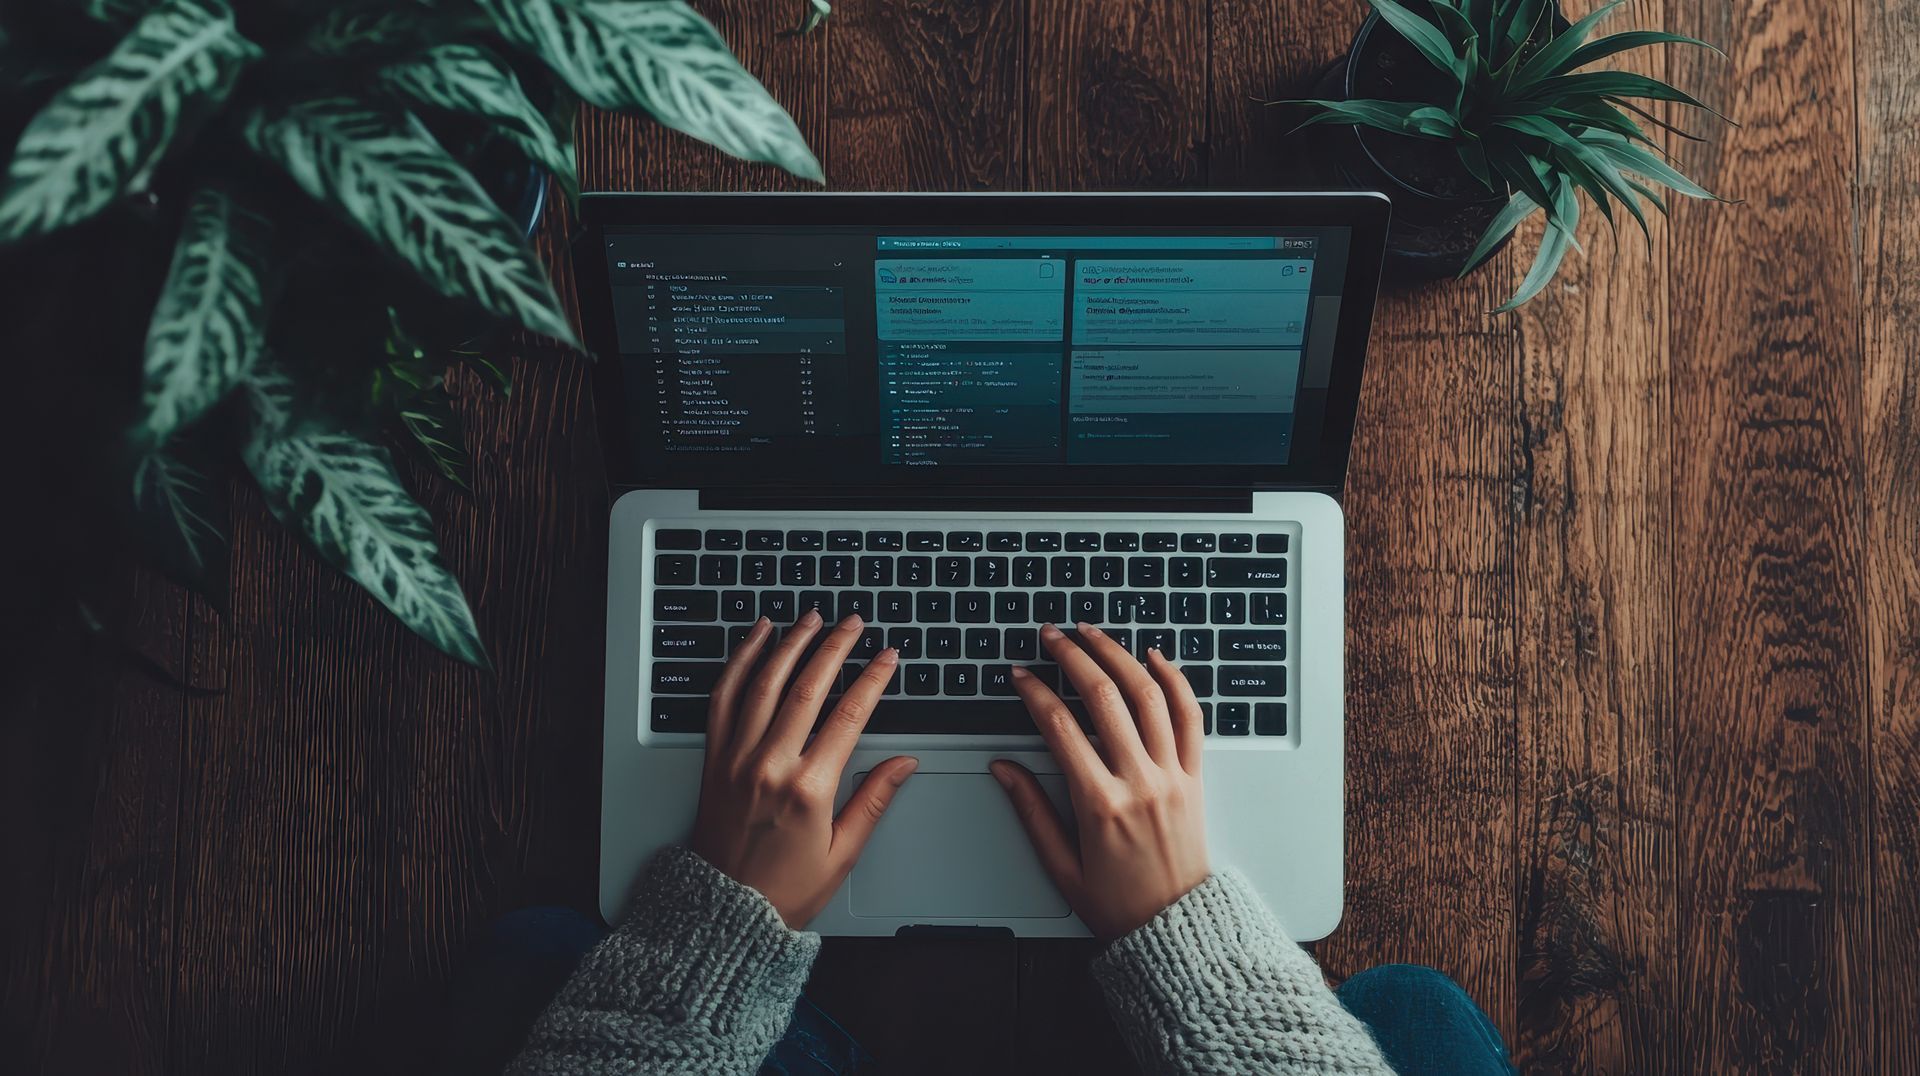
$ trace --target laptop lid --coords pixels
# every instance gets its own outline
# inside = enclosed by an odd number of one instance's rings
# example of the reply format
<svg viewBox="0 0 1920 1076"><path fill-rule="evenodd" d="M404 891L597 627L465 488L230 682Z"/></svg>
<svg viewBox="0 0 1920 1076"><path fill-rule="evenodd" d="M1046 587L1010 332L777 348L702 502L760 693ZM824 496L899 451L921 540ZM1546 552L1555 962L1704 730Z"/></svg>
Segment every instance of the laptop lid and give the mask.
<svg viewBox="0 0 1920 1076"><path fill-rule="evenodd" d="M1375 194L1208 193L1196 194L585 194L574 265L587 345L600 357L593 376L610 478L619 486L770 492L977 493L1315 489L1337 492L1344 478L1386 234L1388 201Z"/></svg>

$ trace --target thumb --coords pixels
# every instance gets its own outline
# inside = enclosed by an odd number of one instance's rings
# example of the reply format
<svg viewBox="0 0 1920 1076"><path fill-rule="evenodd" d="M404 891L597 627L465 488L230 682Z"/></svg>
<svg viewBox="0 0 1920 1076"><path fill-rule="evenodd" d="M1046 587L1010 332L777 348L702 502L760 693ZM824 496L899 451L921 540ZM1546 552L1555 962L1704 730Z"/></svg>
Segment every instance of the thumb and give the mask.
<svg viewBox="0 0 1920 1076"><path fill-rule="evenodd" d="M1003 787L1044 868L1058 889L1073 903L1080 872L1078 855L1059 814L1033 774L1023 766L1006 760L996 760L989 766L993 775Z"/></svg>
<svg viewBox="0 0 1920 1076"><path fill-rule="evenodd" d="M833 824L832 855L839 861L841 871L850 870L899 788L917 770L918 760L907 756L899 756L887 760L874 768L844 804Z"/></svg>

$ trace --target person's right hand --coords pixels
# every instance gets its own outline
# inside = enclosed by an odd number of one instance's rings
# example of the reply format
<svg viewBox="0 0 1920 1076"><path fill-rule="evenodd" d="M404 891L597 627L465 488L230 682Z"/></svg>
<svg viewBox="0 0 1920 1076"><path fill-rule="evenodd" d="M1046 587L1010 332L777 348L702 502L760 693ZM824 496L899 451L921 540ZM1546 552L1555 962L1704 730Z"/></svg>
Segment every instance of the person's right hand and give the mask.
<svg viewBox="0 0 1920 1076"><path fill-rule="evenodd" d="M1100 938L1114 939L1144 924L1209 877L1200 776L1203 735L1201 709L1185 677L1157 650L1150 652L1148 668L1098 629L1082 623L1077 629L1085 650L1050 624L1041 631L1043 643L1087 705L1099 745L1097 750L1060 698L1042 682L1016 665L1013 683L1066 776L1078 833L1071 835L1033 774L1013 762L997 759L990 768L1009 795L1045 869L1081 920Z"/></svg>

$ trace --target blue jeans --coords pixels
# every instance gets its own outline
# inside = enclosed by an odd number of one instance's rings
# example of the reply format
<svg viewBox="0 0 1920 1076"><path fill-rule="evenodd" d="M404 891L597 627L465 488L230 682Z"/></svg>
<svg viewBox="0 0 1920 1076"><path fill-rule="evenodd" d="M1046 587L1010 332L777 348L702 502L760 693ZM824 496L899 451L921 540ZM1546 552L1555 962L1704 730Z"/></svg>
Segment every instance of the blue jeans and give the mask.
<svg viewBox="0 0 1920 1076"><path fill-rule="evenodd" d="M514 912L493 922L474 946L450 991L446 1045L437 1071L449 1074L498 1073L516 1055L531 1025L588 950L604 936L604 929L587 917L565 908L535 908ZM1370 1028L1388 1060L1400 1076L1510 1074L1506 1046L1491 1021L1459 986L1437 970L1415 965L1385 965L1357 974L1334 991L1343 1005ZM875 1060L830 1018L802 997L786 1033L761 1065L760 1076L866 1076L876 1071Z"/></svg>

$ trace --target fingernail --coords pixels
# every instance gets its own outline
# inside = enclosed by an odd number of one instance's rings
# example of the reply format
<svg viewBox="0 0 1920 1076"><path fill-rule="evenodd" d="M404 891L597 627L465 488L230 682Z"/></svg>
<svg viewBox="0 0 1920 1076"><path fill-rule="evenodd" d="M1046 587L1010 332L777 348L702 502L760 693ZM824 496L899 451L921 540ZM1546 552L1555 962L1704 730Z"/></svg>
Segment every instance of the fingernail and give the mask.
<svg viewBox="0 0 1920 1076"><path fill-rule="evenodd" d="M1053 624L1045 624L1041 630L1041 634L1048 639L1055 639L1063 637L1063 633Z"/></svg>
<svg viewBox="0 0 1920 1076"><path fill-rule="evenodd" d="M1004 789L1011 789L1012 779L1010 768L1005 764L998 761L990 765L990 773Z"/></svg>
<svg viewBox="0 0 1920 1076"><path fill-rule="evenodd" d="M898 654L896 649L890 647L884 649L875 657L874 661L890 661L897 660Z"/></svg>
<svg viewBox="0 0 1920 1076"><path fill-rule="evenodd" d="M817 608L810 608L802 619L802 624L812 625L821 622L823 618Z"/></svg>
<svg viewBox="0 0 1920 1076"><path fill-rule="evenodd" d="M1024 667L1016 665L1011 668L1011 675L1014 680L1030 678L1032 674Z"/></svg>
<svg viewBox="0 0 1920 1076"><path fill-rule="evenodd" d="M896 785L903 783L905 779L917 771L919 763L919 759L908 757L907 762L899 772L893 783Z"/></svg>
<svg viewBox="0 0 1920 1076"><path fill-rule="evenodd" d="M1077 630L1084 635L1099 637L1103 635L1099 628L1086 622L1081 622L1077 624Z"/></svg>
<svg viewBox="0 0 1920 1076"><path fill-rule="evenodd" d="M855 614L843 619L839 626L843 628L859 628L863 623L862 619L859 615Z"/></svg>

